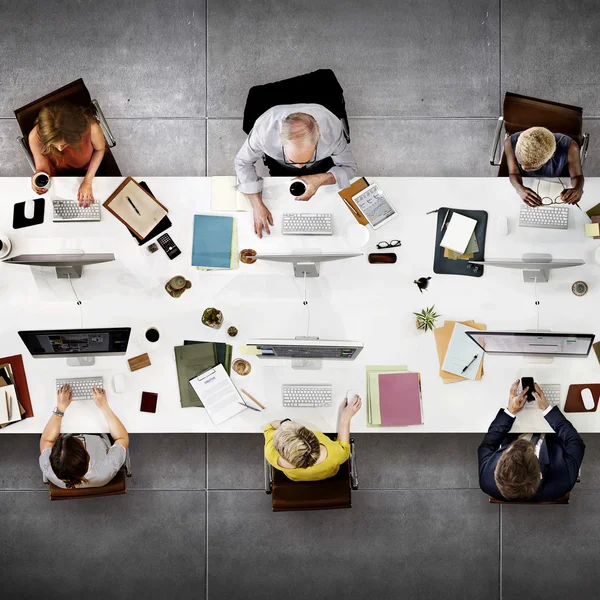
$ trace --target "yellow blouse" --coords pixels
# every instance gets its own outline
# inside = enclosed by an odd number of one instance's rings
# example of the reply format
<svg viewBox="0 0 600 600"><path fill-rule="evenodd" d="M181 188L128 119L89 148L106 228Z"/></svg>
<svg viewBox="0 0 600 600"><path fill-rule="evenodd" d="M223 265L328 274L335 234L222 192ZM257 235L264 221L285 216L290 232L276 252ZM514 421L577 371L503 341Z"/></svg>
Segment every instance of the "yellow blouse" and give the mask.
<svg viewBox="0 0 600 600"><path fill-rule="evenodd" d="M267 461L275 468L281 471L290 479L294 481L314 481L326 479L335 475L339 471L339 466L348 460L350 456L350 443L341 441L334 441L319 431L314 432L319 441L327 450L327 457L323 462L306 468L284 468L278 464L279 455L273 444L273 438L276 430L269 424L264 428L265 443L264 450Z"/></svg>

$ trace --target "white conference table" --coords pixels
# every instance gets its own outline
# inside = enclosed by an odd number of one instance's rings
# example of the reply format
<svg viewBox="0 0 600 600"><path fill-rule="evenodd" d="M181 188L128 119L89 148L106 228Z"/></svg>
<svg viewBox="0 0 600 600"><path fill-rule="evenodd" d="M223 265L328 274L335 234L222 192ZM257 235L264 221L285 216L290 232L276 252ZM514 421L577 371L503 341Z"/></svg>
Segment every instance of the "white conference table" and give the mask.
<svg viewBox="0 0 600 600"><path fill-rule="evenodd" d="M399 217L371 235L361 257L322 264L320 277L307 280L311 335L326 339L360 340L365 348L354 362L325 362L323 370L293 371L289 361L249 358L253 371L244 378L232 372L232 379L267 406L263 412L247 410L216 428L204 409L180 407L173 347L188 339L233 343L234 358L241 357L240 348L250 338L293 338L307 333L308 310L303 304L303 280L293 277L292 265L262 261L230 271L204 272L191 267L193 214L210 212L210 178L135 178L146 181L159 200L168 207L173 227L168 231L183 253L171 262L162 250L147 256L120 222L103 209L101 223L52 223L49 205L43 225L12 230L12 203L32 197L29 178L0 178L0 232L8 234L15 246L11 255L80 249L89 252L114 252L116 262L85 267L83 277L72 282L82 302L83 327L132 327L127 357L98 357L93 367L68 367L64 359L32 359L16 332L20 330L80 328L80 311L67 281L33 273L30 267L0 263L0 357L22 353L35 416L0 431L4 433L41 433L55 404L54 378L103 374L111 405L130 432L260 432L268 421L289 416L326 432L336 429L338 407L348 389L356 389L364 398L366 365L404 365L421 374L424 424L401 428L368 428L365 408L352 421L353 432L410 433L486 431L498 408L505 407L511 382L530 374L540 383L561 383L563 400L571 383L592 383L600 380L600 368L593 352L585 359L557 358L551 365L527 364L522 357L486 356L482 381L442 384L433 333L417 331L413 312L434 304L443 321L473 319L494 330L525 330L537 327L533 285L524 283L520 271L487 267L482 278L439 275L432 273L436 216L424 214L441 206L484 209L489 213L486 252L488 258L520 257L525 252L551 252L555 258L583 258L586 266L551 271L550 282L537 285L541 329L578 333L597 333L600 268L593 260L598 241L584 237L585 214L573 208L568 231L518 228L519 199L506 178L375 178L399 212ZM264 253L316 248L332 251L353 250L343 238L347 226L355 221L331 185L321 189L309 203L296 202L287 191L288 179L265 180L265 198L276 223L271 235L259 240L253 233L251 213L235 212L240 249L253 248ZM281 400L281 383L333 383L335 401L333 407L284 409ZM334 213L333 237L281 236L280 223L283 211ZM106 423L91 401L72 403L63 421L63 432L106 432ZM366 258L380 240L402 240L395 265L370 265ZM162 332L158 346L149 351L152 366L130 373L126 360L149 350L142 334L152 325ZM538 408L527 408L518 415L513 431L550 431ZM568 415L580 432L600 432L600 411ZM75 198L79 179L55 178L48 198ZM180 299L172 299L163 286L173 275L183 275L194 284ZM217 331L201 324L202 310L213 306L223 311L225 324ZM103 202L122 181L118 178L98 179L94 183L95 200ZM600 179L589 178L581 205L585 209L597 203L600 196ZM141 391L158 392L157 413L140 413ZM127 390L119 395L111 390L112 375L125 373ZM581 278L591 287L586 297L575 297L570 285ZM509 236L499 236L494 223L501 214L509 218ZM421 294L412 280L432 275L428 291ZM226 332L231 324L239 329L238 337L230 338Z"/></svg>

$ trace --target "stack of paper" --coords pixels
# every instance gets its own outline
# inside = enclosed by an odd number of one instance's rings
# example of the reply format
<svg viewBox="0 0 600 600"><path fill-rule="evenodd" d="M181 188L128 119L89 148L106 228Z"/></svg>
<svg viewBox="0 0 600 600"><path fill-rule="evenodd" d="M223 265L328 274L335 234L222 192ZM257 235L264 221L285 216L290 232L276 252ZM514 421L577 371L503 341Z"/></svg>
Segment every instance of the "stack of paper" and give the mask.
<svg viewBox="0 0 600 600"><path fill-rule="evenodd" d="M251 211L252 209L249 201L246 196L237 190L236 181L236 177L232 176L213 176L211 179L211 211L226 211L230 212L239 211Z"/></svg>
<svg viewBox="0 0 600 600"><path fill-rule="evenodd" d="M239 267L237 232L236 220L232 217L209 215L194 215L194 225L192 255L192 265L201 270L222 270L235 269Z"/></svg>
<svg viewBox="0 0 600 600"><path fill-rule="evenodd" d="M409 373L406 366L367 366L367 421L369 426L403 426L423 424L422 411L420 377L418 373Z"/></svg>
<svg viewBox="0 0 600 600"><path fill-rule="evenodd" d="M487 325L468 321L462 322L446 321L443 326L435 329L434 334L440 369L440 376L444 384L451 383L468 379L479 380L483 375L483 352L463 331L468 330L485 330ZM463 375L462 370L477 354L481 354L481 358L475 360ZM451 352L449 352L456 326L458 326L457 333ZM462 344L463 337L467 339L470 344Z"/></svg>
<svg viewBox="0 0 600 600"><path fill-rule="evenodd" d="M465 216L457 212L452 213L446 225L446 230L442 239L439 245L445 248L461 255L466 253L468 247L473 236L475 228L477 224L477 220Z"/></svg>
<svg viewBox="0 0 600 600"><path fill-rule="evenodd" d="M447 248L444 249L444 257L453 260L472 260L477 252L479 252L479 248L477 240L475 231L474 231L468 244L463 254L450 250Z"/></svg>
<svg viewBox="0 0 600 600"><path fill-rule="evenodd" d="M25 410L19 402L16 388L14 384L14 380L11 365L7 363L0 365L0 427L4 427L14 422L21 420Z"/></svg>

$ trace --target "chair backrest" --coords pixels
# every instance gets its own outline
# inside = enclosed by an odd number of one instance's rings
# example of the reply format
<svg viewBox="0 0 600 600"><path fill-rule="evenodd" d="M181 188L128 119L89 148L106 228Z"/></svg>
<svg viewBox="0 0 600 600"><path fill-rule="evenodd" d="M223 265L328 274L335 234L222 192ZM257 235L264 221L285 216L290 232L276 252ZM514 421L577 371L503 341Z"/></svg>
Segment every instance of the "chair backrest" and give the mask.
<svg viewBox="0 0 600 600"><path fill-rule="evenodd" d="M342 87L331 69L320 69L310 73L271 83L255 86L250 89L244 110L243 131L249 134L258 118L269 109L278 105L306 103L320 104L329 110L344 122L346 137L349 142L349 127Z"/></svg>
<svg viewBox="0 0 600 600"><path fill-rule="evenodd" d="M126 470L123 466L111 481L104 486L99 487L68 489L59 488L51 482L49 484L50 499L53 501L58 500L63 500L107 496L126 494Z"/></svg>
<svg viewBox="0 0 600 600"><path fill-rule="evenodd" d="M67 101L77 106L92 107L92 100L90 94L81 78L48 94L43 97L15 110L14 112L24 137L27 139L29 134L33 128L38 115L42 107L50 102L59 101Z"/></svg>
<svg viewBox="0 0 600 600"><path fill-rule="evenodd" d="M511 505L509 504L528 505L562 505L569 504L570 491L563 496L553 501L533 502L506 502L498 500L492 497L489 498L489 502L492 504L504 504Z"/></svg>

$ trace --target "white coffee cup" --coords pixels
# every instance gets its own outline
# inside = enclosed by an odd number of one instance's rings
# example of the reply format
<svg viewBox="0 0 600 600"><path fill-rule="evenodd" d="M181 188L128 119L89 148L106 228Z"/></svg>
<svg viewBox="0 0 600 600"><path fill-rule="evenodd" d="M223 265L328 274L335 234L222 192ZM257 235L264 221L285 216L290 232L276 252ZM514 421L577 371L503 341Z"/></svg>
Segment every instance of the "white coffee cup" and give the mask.
<svg viewBox="0 0 600 600"><path fill-rule="evenodd" d="M0 234L0 259L6 258L10 253L12 249L12 244L10 239L4 234Z"/></svg>
<svg viewBox="0 0 600 600"><path fill-rule="evenodd" d="M290 184L290 194L295 197L303 196L307 189L306 183L301 179L297 179L292 180Z"/></svg>
<svg viewBox="0 0 600 600"><path fill-rule="evenodd" d="M51 180L50 175L44 172L40 171L34 175L34 182L36 187L43 190L45 194L50 188L51 186Z"/></svg>

